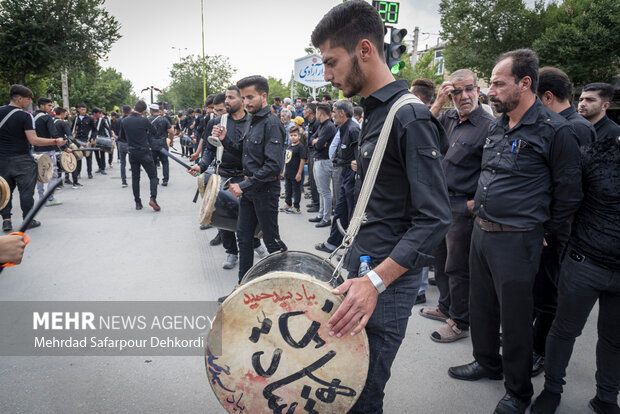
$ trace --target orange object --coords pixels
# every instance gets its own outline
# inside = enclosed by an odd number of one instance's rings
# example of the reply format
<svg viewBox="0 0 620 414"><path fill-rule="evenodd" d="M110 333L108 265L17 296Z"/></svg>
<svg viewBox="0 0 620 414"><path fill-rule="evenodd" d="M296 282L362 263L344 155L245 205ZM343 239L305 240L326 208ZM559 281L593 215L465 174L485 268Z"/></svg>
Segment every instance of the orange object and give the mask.
<svg viewBox="0 0 620 414"><path fill-rule="evenodd" d="M26 245L29 243L30 239L30 237L26 234L22 232L11 232L13 233L9 233L9 235L15 235L22 236ZM2 268L11 267L11 266L15 266L15 263L9 262L10 263L5 263L1 265Z"/></svg>

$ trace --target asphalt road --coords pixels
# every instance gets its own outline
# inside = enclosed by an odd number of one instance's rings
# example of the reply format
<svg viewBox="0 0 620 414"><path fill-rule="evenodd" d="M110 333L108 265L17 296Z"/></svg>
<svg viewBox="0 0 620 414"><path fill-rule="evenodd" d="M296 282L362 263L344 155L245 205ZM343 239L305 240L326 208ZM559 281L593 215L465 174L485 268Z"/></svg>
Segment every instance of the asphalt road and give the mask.
<svg viewBox="0 0 620 414"><path fill-rule="evenodd" d="M76 190L66 187L56 195L63 205L43 209L39 216L42 226L29 232L31 239L22 264L4 271L0 277L0 301L211 301L230 292L237 280L237 270L223 270L221 266L225 258L224 248L208 246L216 230L198 230L198 205L191 202L195 189L195 179L187 175L182 167L172 163L170 186L158 188L161 212L155 213L148 206L148 181L142 172L142 197L145 209L136 212L130 187L121 189L119 165L116 161L106 177L96 174L93 180L83 179L84 189ZM0 413L217 413L223 411L210 388L205 371L203 358L199 356L146 356L100 356L0 356ZM416 306L410 319L406 337L394 364L386 392L384 408L386 413L491 413L504 392L502 381L461 382L448 378L447 367L470 362L472 358L469 338L450 344L435 344L428 336L440 324L417 315L420 306ZM595 395L596 306L575 348L559 413L588 413L587 401ZM302 215L280 214L281 237L291 249L313 251L313 245L327 238L329 228L317 229L306 220L312 216L304 210ZM439 293L432 285L427 293L428 305L435 305ZM20 223L21 213L17 201L14 207L14 228ZM534 379L535 395L542 391L543 375Z"/></svg>

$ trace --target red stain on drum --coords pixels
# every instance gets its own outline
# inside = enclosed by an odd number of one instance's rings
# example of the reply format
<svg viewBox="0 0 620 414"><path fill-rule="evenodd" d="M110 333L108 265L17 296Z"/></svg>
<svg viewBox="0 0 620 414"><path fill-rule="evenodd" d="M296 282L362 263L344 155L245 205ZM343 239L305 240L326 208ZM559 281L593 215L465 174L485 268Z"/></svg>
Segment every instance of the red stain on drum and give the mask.
<svg viewBox="0 0 620 414"><path fill-rule="evenodd" d="M248 370L245 375L252 383L258 383L267 384L269 381L269 379L258 375L254 375L251 371Z"/></svg>

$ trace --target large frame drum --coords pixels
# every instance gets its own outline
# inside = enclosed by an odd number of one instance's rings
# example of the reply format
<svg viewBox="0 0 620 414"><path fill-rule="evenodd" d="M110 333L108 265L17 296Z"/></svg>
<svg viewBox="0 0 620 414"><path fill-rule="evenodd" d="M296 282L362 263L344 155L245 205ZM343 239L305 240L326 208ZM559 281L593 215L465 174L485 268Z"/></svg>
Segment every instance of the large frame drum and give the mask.
<svg viewBox="0 0 620 414"><path fill-rule="evenodd" d="M84 157L84 152L82 151L77 151L73 152L73 154L78 162L80 160ZM73 150L77 150L79 149L77 145L73 143L71 143L69 147Z"/></svg>
<svg viewBox="0 0 620 414"><path fill-rule="evenodd" d="M231 231L236 231L239 208L239 198L234 196L226 189L222 188L221 176L213 173L209 178L205 188L202 202L199 214L199 224L206 226L211 225L218 228ZM262 233L260 226L256 227L254 237L261 237Z"/></svg>
<svg viewBox="0 0 620 414"><path fill-rule="evenodd" d="M10 192L10 188L8 183L4 178L0 176L0 210L4 208L8 203L10 199L11 194Z"/></svg>
<svg viewBox="0 0 620 414"><path fill-rule="evenodd" d="M77 161L75 155L72 153L62 152L57 155L57 162L58 170L62 172L71 173L77 168Z"/></svg>
<svg viewBox="0 0 620 414"><path fill-rule="evenodd" d="M37 163L38 173L37 182L46 183L50 182L53 177L53 165L50 157L46 154L38 154L34 153L33 157Z"/></svg>
<svg viewBox="0 0 620 414"><path fill-rule="evenodd" d="M207 335L205 362L209 383L220 403L230 413L284 413L301 412L326 413L347 413L363 390L368 372L369 350L367 337L364 330L358 335L345 335L340 338L330 337L327 322L342 302L344 297L331 294L332 286L307 276L292 272L271 272L237 288L219 307L212 328Z"/></svg>
<svg viewBox="0 0 620 414"><path fill-rule="evenodd" d="M192 139L188 135L184 135L180 138L180 142L181 146L186 147L186 148L193 147Z"/></svg>

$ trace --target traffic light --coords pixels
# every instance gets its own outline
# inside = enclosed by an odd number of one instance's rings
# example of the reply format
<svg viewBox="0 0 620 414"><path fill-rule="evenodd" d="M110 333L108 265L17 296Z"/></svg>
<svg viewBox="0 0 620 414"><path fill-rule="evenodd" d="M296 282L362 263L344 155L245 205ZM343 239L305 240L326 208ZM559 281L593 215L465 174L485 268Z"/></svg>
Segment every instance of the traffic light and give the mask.
<svg viewBox="0 0 620 414"><path fill-rule="evenodd" d="M387 64L393 74L398 74L405 65L405 63L401 61L401 55L406 52L407 48L402 42L407 33L407 29L390 28L390 43L384 43L384 51Z"/></svg>

